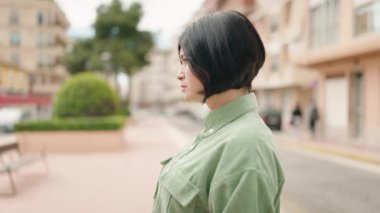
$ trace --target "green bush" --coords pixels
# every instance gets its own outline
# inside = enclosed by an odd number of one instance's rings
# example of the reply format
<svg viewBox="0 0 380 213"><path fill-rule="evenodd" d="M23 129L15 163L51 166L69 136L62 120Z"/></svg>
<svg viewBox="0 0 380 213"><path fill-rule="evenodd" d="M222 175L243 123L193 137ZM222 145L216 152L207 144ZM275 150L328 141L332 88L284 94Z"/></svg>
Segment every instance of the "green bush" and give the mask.
<svg viewBox="0 0 380 213"><path fill-rule="evenodd" d="M129 105L128 101L124 101L121 103L121 107L120 114L127 116L131 116L131 111L130 113Z"/></svg>
<svg viewBox="0 0 380 213"><path fill-rule="evenodd" d="M115 130L119 129L123 127L127 117L119 115L120 116L115 116L93 117L90 118L88 117L72 118L56 119L44 121L32 121L22 122L15 125L15 131L41 131L72 130Z"/></svg>
<svg viewBox="0 0 380 213"><path fill-rule="evenodd" d="M96 74L89 72L84 72L73 76L72 78L65 82L58 93L57 98L54 104L54 112L55 116L60 118L69 117L79 117L104 116L117 114L120 106L118 97L106 81L100 78Z"/></svg>
<svg viewBox="0 0 380 213"><path fill-rule="evenodd" d="M125 106L121 109L121 114L126 116L130 116L131 114L130 109L129 111L129 107Z"/></svg>

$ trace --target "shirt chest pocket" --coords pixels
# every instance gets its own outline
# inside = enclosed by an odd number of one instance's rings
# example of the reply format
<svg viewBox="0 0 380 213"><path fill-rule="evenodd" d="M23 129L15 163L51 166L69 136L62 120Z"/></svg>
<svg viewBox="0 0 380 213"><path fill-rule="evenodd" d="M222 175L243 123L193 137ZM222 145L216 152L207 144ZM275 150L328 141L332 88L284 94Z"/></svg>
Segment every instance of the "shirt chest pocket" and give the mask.
<svg viewBox="0 0 380 213"><path fill-rule="evenodd" d="M196 202L196 198L200 190L193 184L184 176L176 170L172 170L160 178L159 183L162 187L160 195L158 199L160 199L161 203L162 211L163 209L167 210L161 212L168 212L166 213L175 212L196 212L195 207Z"/></svg>

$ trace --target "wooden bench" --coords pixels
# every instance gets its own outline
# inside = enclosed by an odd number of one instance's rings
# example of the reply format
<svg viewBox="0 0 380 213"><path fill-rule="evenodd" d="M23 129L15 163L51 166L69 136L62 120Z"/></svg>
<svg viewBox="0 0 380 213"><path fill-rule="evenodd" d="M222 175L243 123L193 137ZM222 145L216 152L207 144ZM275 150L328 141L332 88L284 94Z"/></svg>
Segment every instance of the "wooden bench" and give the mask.
<svg viewBox="0 0 380 213"><path fill-rule="evenodd" d="M21 154L19 143L15 140L9 140L7 141L0 141L0 174L7 174L10 182L11 190L10 195L15 195L17 192L16 186L13 175L14 175L14 172L25 166L38 161L38 160L42 160L48 172L48 165L46 159L44 149L40 153L30 154Z"/></svg>

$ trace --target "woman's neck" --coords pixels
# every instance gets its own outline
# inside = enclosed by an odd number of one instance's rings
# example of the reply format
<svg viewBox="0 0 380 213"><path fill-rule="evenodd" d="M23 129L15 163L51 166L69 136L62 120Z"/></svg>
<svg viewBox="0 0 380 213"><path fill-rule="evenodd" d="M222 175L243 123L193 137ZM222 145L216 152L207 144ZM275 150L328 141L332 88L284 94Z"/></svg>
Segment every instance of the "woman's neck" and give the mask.
<svg viewBox="0 0 380 213"><path fill-rule="evenodd" d="M231 102L236 99L245 95L249 94L249 90L246 88L242 88L238 89L231 89L218 94L216 94L210 97L206 100L206 103L208 107L211 111L215 110Z"/></svg>

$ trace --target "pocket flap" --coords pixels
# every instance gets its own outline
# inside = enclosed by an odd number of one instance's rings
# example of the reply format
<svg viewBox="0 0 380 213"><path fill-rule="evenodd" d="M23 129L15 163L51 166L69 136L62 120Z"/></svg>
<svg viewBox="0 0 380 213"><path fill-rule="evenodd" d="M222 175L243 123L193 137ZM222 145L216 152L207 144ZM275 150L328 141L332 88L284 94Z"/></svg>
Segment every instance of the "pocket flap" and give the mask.
<svg viewBox="0 0 380 213"><path fill-rule="evenodd" d="M162 185L182 206L187 206L195 197L199 192L199 189L193 184L185 177L177 171L173 170L162 177L161 177L160 181Z"/></svg>
<svg viewBox="0 0 380 213"><path fill-rule="evenodd" d="M172 157L171 157L169 158L168 158L160 162L160 164L164 166L165 165L171 161L172 159Z"/></svg>

